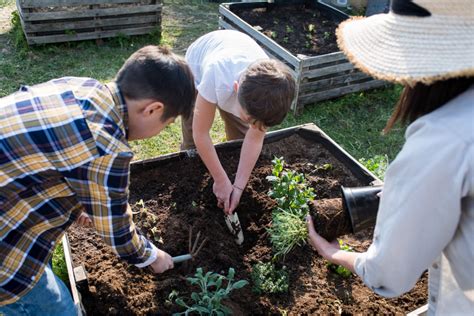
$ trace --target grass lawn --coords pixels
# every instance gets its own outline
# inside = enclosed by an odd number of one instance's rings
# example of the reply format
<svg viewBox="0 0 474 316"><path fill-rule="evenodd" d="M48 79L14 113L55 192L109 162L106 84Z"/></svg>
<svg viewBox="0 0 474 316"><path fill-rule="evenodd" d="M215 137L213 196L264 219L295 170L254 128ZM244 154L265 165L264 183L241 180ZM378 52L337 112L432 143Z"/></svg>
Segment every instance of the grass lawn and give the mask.
<svg viewBox="0 0 474 316"><path fill-rule="evenodd" d="M107 40L100 46L94 41L48 45L32 48L28 48L24 39L18 17L15 13L15 0L0 0L0 98L17 90L22 83L30 85L63 76L83 76L92 77L104 82L113 80L115 74L127 57L137 49L147 44L165 44L171 46L178 54L184 54L186 48L196 37L218 28L218 4L202 2L198 0L180 1L164 0L162 27L162 35L157 32L148 36L120 37ZM382 177L388 161L393 160L403 144L403 128L395 129L388 135L382 137L381 132L401 91L399 85L394 87L367 92L357 93L305 107L303 113L296 117L290 114L281 125L272 128L275 129L309 123L315 123L352 155ZM136 154L134 159L144 159L178 150L181 137L179 120L167 128L158 136L148 140L132 142L132 147ZM225 140L223 123L219 118L212 129L212 139L217 142Z"/></svg>

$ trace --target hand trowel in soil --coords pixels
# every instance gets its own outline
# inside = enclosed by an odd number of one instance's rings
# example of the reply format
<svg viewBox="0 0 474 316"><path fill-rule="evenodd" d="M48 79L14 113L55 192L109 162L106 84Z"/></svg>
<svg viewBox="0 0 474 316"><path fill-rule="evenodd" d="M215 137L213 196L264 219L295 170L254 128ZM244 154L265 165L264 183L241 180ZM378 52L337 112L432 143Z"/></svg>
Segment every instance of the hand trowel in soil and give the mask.
<svg viewBox="0 0 474 316"><path fill-rule="evenodd" d="M238 216L236 212L232 213L234 214L229 215L225 215L224 218L228 228L234 237L237 244L240 245L244 242L244 238L242 230Z"/></svg>

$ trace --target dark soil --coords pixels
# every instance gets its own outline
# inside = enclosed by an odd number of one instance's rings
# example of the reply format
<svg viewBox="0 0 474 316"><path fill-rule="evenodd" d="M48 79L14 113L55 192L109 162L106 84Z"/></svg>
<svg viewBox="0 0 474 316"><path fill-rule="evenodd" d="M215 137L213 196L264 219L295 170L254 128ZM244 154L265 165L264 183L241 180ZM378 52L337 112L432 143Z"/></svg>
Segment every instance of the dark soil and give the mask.
<svg viewBox="0 0 474 316"><path fill-rule="evenodd" d="M240 18L259 30L267 36L295 55L302 54L309 56L314 56L326 54L339 51L336 40L335 30L340 22L331 17L328 13L320 11L312 6L301 5L281 6L282 5L265 8L259 8L242 10L238 9L234 11Z"/></svg>
<svg viewBox="0 0 474 316"><path fill-rule="evenodd" d="M134 171L131 178L130 204L135 212L134 218L139 229L159 247L174 256L186 253L188 248L188 226L193 225L193 232L199 231L210 239L194 261L176 265L174 269L161 275L154 275L146 269L141 270L122 261L102 242L92 229L72 227L69 233L75 266L83 264L88 274L88 283L80 285L80 292L88 315L164 315L183 310L166 300L173 289L177 290L181 296L190 297L191 292L198 290L187 284L185 277L193 275L197 267L223 274L232 266L236 271L236 278L250 280L252 265L261 261L268 262L272 257L271 245L266 230L271 222L271 211L275 204L267 195L270 185L265 178L271 174L271 160L274 155L284 157L289 168L303 172L317 195L316 206L312 205L312 212L316 222L324 219L332 227L317 228L334 236L336 230L347 230L347 220L343 215L340 199L340 184L348 187L364 185L325 148L296 136L292 136L283 140L265 145L237 210L244 232L245 240L242 246L237 246L224 223L222 210L218 209L212 191L212 181L204 166L197 157L150 168L143 167ZM252 284L234 292L227 304L233 310L235 315L267 315L287 312L292 315L327 314L404 314L425 304L427 297L427 276L423 276L412 291L396 299L386 299L375 294L354 275L346 279L330 271L325 261L307 245L294 249L286 258L284 264L288 269L290 280L289 292L284 294L258 295L252 292ZM371 231L366 231L355 235L346 235L341 239L357 251L364 251L371 243ZM240 150L226 150L218 153L228 174L235 176ZM327 212L333 212L341 222L335 224ZM333 167L330 171L319 167L329 162ZM136 203L143 199L146 209L142 211Z"/></svg>

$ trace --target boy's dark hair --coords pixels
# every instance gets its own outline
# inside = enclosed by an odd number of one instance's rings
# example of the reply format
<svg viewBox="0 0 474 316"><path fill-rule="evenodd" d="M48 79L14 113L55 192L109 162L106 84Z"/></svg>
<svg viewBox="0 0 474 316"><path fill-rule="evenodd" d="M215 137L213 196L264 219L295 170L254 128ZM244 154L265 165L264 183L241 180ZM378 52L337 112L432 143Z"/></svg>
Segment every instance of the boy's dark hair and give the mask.
<svg viewBox="0 0 474 316"><path fill-rule="evenodd" d="M187 119L192 113L196 92L192 72L183 58L173 53L169 48L150 45L142 48L135 52L128 58L117 74L115 81L125 97L134 100L151 99L164 103L164 112L162 118L163 122L170 118L181 116Z"/></svg>
<svg viewBox="0 0 474 316"><path fill-rule="evenodd" d="M282 122L290 108L291 103L295 96L295 81L288 67L280 61L269 59L267 60L260 60L250 65L241 76L238 91L238 98L239 102L245 111L255 120L255 124L261 128L273 126Z"/></svg>
<svg viewBox="0 0 474 316"><path fill-rule="evenodd" d="M384 129L384 133L386 133L392 129L397 122L404 124L410 124L418 118L439 108L465 91L472 85L474 84L474 77L469 77L467 78L454 78L436 82L430 85L426 85L422 83L417 83L414 87L406 86L403 91L395 108Z"/></svg>

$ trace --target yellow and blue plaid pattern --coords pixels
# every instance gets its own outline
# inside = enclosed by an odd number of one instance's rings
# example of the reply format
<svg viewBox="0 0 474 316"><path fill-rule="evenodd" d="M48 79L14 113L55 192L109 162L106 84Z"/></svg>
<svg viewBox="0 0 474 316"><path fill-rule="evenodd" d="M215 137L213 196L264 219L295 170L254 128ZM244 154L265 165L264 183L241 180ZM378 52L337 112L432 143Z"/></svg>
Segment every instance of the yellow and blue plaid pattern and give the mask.
<svg viewBox="0 0 474 316"><path fill-rule="evenodd" d="M91 218L97 231L118 255L132 264L140 264L148 260L153 251L151 243L136 232L128 204L129 165L133 155L126 139L127 111L123 97L114 83L103 85L94 79L67 77L57 79L35 86L24 86L16 93L0 99L0 306L13 303L26 293L36 284L52 254L56 242L82 211L86 211Z"/></svg>

